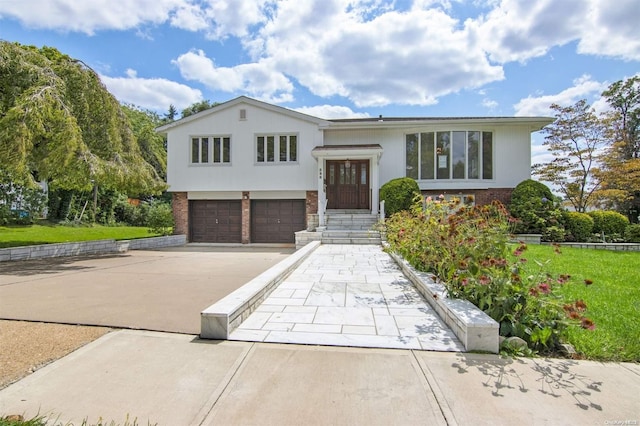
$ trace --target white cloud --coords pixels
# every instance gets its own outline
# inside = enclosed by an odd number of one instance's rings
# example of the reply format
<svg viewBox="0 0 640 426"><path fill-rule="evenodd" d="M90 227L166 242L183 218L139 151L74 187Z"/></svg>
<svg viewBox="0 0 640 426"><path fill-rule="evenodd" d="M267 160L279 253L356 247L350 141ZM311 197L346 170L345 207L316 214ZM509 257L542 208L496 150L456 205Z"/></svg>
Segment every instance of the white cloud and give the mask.
<svg viewBox="0 0 640 426"><path fill-rule="evenodd" d="M223 38L229 35L241 37L247 35L250 27L263 22L267 19L264 9L269 0L235 0L231 1L209 0L91 0L84 1L70 0L31 0L29 1L0 1L0 18L9 17L17 20L27 27L86 33L90 35L102 30L121 30L138 29L144 25L158 25L168 22L174 27L189 31L203 31L211 39ZM148 38L147 32L139 32L143 37Z"/></svg>
<svg viewBox="0 0 640 426"><path fill-rule="evenodd" d="M179 110L183 109L190 105L203 99L202 93L198 90L179 83L164 79L147 79L138 77L136 71L128 69L126 77L112 77L101 75L99 76L107 88L119 101L155 111L160 112L166 112L171 103Z"/></svg>
<svg viewBox="0 0 640 426"><path fill-rule="evenodd" d="M404 12L390 11L367 20L363 19L363 8L368 5L352 4L345 0L301 2L288 0L278 3L278 11L260 33L260 42L250 45L254 53L272 59L279 69L291 76L314 93L321 96L339 95L349 98L358 106L376 106L389 104L428 105L436 103L438 97L467 88L475 88L504 77L502 67L490 65L485 54L461 27L459 22L446 15L441 9L415 10Z"/></svg>
<svg viewBox="0 0 640 426"><path fill-rule="evenodd" d="M100 30L127 30L146 24L160 24L166 21L169 15L173 11L187 0L120 0L116 1L106 0L79 1L73 0L34 0L32 1L0 1L0 17L10 17L18 20L24 25L31 28L37 28L52 29L64 31L81 32L91 35Z"/></svg>
<svg viewBox="0 0 640 426"><path fill-rule="evenodd" d="M285 75L275 70L272 61L265 59L255 63L243 64L232 67L219 67L201 50L194 50L181 55L172 62L179 68L181 74L185 79L202 83L212 90L228 92L242 92L247 93L254 97L270 102L280 103L292 100L293 85Z"/></svg>
<svg viewBox="0 0 640 426"><path fill-rule="evenodd" d="M389 104L432 105L441 97L467 89L479 89L488 83L505 79L502 65L515 61L523 62L545 54L554 47L576 42L578 53L640 61L640 40L637 29L640 13L636 0L616 0L614 8L609 0L472 0L471 5L460 0L415 0L408 6L392 0L199 0L48 0L0 1L0 18L16 19L25 26L91 34L104 30L135 30L141 37L152 38L154 26L166 24L182 30L201 33L209 39L239 38L250 61L221 68L199 50L182 54L175 61L186 79L200 82L215 90L246 93L271 102L284 102L293 99L295 82L321 97L342 96L358 106L381 106ZM524 98L515 108L522 113L542 110L540 105L574 98L571 91L589 90L584 85L552 96ZM456 9L475 12L463 21L454 18ZM492 101L485 98L485 106L492 107Z"/></svg>
<svg viewBox="0 0 640 426"><path fill-rule="evenodd" d="M361 113L355 112L348 107L335 105L328 105L321 105L309 107L294 108L294 110L305 114L320 118L327 119L357 118L367 118L371 116L367 113Z"/></svg>
<svg viewBox="0 0 640 426"><path fill-rule="evenodd" d="M515 61L525 61L530 58L543 55L554 45L562 45L576 38L580 32L580 27L588 9L588 2L584 0L564 0L560 2L552 0L525 1L521 0L502 0L500 5L486 15L467 22L470 29L478 38L480 44L494 62L503 63Z"/></svg>
<svg viewBox="0 0 640 426"><path fill-rule="evenodd" d="M487 98L486 98L482 100L482 106L489 109L494 109L499 105L497 101Z"/></svg>
<svg viewBox="0 0 640 426"><path fill-rule="evenodd" d="M548 151L547 147L542 144L544 140L544 137L541 133L538 140L534 138L531 148L531 165L547 163L553 161L555 157L550 151Z"/></svg>
<svg viewBox="0 0 640 426"><path fill-rule="evenodd" d="M230 1L207 0L197 3L184 3L171 18L171 25L178 28L191 31L199 31L204 30L209 39L220 39L230 35L238 37L243 37L247 35L251 26L265 22L267 18L265 7L270 0L236 0Z"/></svg>
<svg viewBox="0 0 640 426"><path fill-rule="evenodd" d="M585 54L604 55L622 58L626 60L640 60L640 39L638 31L638 22L640 18L640 6L637 0L616 0L615 6L608 0L592 0L589 12L583 25L584 30L578 46L578 52Z"/></svg>
<svg viewBox="0 0 640 426"><path fill-rule="evenodd" d="M582 53L633 60L640 60L640 39L637 35L637 23L640 16L637 0L617 0L614 7L609 0L538 0L534 1L522 0L502 0L497 7L485 15L467 22L468 26L477 36L481 44L492 60L501 63L516 61L524 62L531 58L544 55L554 46L559 46L578 40L578 52Z"/></svg>
<svg viewBox="0 0 640 426"><path fill-rule="evenodd" d="M593 81L589 75L584 75L579 78L574 80L574 85L556 94L536 96L537 97L530 96L519 101L514 107L516 116L549 116L552 112L549 108L551 104L557 104L561 106L570 106L582 99L586 99L589 103L594 97L597 99L602 91L606 89L608 83Z"/></svg>

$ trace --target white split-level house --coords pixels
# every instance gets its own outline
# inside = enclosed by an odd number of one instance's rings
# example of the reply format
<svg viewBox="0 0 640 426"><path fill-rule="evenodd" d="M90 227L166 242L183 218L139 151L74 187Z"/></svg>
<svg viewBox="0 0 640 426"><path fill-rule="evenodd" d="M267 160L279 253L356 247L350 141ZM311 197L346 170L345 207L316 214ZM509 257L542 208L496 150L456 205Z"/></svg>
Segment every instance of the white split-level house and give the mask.
<svg viewBox="0 0 640 426"><path fill-rule="evenodd" d="M293 242L296 231L322 229L328 211L336 210L361 211L376 215L380 213L379 189L385 182L398 177L412 177L425 195L456 195L483 205L495 199L508 203L513 187L530 176L531 134L554 120L546 117L402 118L383 117L360 119L326 120L242 96L161 127L157 131L166 135L168 142L167 182L172 193L176 233L186 234L189 242L234 243L276 243Z"/></svg>

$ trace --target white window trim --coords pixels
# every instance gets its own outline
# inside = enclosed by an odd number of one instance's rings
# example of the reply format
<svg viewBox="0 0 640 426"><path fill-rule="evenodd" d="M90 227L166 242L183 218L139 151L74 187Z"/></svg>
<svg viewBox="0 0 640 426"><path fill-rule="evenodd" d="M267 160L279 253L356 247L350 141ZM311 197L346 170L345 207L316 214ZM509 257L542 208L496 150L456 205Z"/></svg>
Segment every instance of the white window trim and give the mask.
<svg viewBox="0 0 640 426"><path fill-rule="evenodd" d="M232 151L233 142L231 134L201 134L199 135L190 135L188 145L189 152L188 153L188 165L191 167L230 166L233 160ZM201 162L193 162L192 153L192 142L194 138L199 138L199 153L201 153L201 148L202 138L208 138L209 142L208 151L208 157L209 161L205 163ZM215 137L221 139L221 161L224 157L223 142L224 138L229 138L229 161L227 162L222 161L218 162L214 162L214 141Z"/></svg>
<svg viewBox="0 0 640 426"><path fill-rule="evenodd" d="M493 129L446 129L409 131L404 133L403 144L405 177L407 177L407 159L406 155L407 151L406 142L408 135L427 133L434 133L434 178L430 179L424 179L421 175L421 159L422 155L421 146L421 136L418 137L418 178L414 180L420 183L439 182L448 183L471 182L469 183L490 182L495 181L496 171L495 155L496 147L495 137L496 131ZM450 152L448 160L449 174L450 177L446 179L438 179L436 174L438 164L437 151L437 133L449 132L451 141ZM465 161L464 168L465 174L465 178L453 178L453 166L452 162L453 156L453 132L465 132L465 147L464 145ZM480 138L479 142L480 160L478 178L468 178L468 132L480 132ZM491 153L492 179L483 179L484 170L482 145L483 143L483 133L492 133L492 148Z"/></svg>
<svg viewBox="0 0 640 426"><path fill-rule="evenodd" d="M254 148L253 152L254 164L260 166L285 165L295 165L299 164L300 154L300 137L298 132L281 132L279 133L258 133L254 134ZM287 159L289 159L291 155L290 150L290 136L296 136L296 160L294 161L289 160L283 161L280 160L280 139L282 136L286 136L286 145ZM267 161L267 137L274 137L274 161ZM264 138L264 161L258 161L258 138Z"/></svg>

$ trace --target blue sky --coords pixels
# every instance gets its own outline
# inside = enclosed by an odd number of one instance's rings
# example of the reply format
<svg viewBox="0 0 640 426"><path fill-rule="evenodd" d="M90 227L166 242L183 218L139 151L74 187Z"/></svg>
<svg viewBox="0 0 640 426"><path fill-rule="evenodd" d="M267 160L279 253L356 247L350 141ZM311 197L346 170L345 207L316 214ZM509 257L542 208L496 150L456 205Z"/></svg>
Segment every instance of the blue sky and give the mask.
<svg viewBox="0 0 640 426"><path fill-rule="evenodd" d="M548 116L550 103L570 105L584 98L600 111L605 107L599 94L611 83L640 73L640 9L636 0L407 0L397 1L375 0L113 0L0 0L0 39L39 46L48 45L82 61L99 73L106 86L119 100L162 113L173 103L179 110L202 99L223 102L242 94L325 118L377 116ZM534 163L546 155L536 134L533 147Z"/></svg>

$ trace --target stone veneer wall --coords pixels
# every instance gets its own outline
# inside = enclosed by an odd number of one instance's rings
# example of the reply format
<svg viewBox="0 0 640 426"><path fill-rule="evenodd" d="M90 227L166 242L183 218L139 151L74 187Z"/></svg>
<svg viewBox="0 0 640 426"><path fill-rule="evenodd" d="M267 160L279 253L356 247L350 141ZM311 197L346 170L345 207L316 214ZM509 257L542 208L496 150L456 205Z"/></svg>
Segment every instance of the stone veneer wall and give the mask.
<svg viewBox="0 0 640 426"><path fill-rule="evenodd" d="M459 195L473 195L475 198L475 204L480 205L485 205L490 203L495 200L499 201L506 206L509 204L513 188L492 188L494 189L478 190L479 189L444 191L437 191L423 190L422 193L425 197L429 196L436 197L441 194L454 196Z"/></svg>
<svg viewBox="0 0 640 426"><path fill-rule="evenodd" d="M80 242L47 244L0 249L0 262L9 261L37 259L59 257L89 255L99 255L109 253L121 253L131 250L137 250L154 249L172 246L180 246L186 243L186 235L172 235L173 236L143 238L134 240L125 240L117 241L112 239Z"/></svg>
<svg viewBox="0 0 640 426"><path fill-rule="evenodd" d="M174 234L178 234L189 235L189 222L188 224L189 216L189 210L188 197L186 192L176 192L172 194L172 207L175 224L174 230Z"/></svg>

